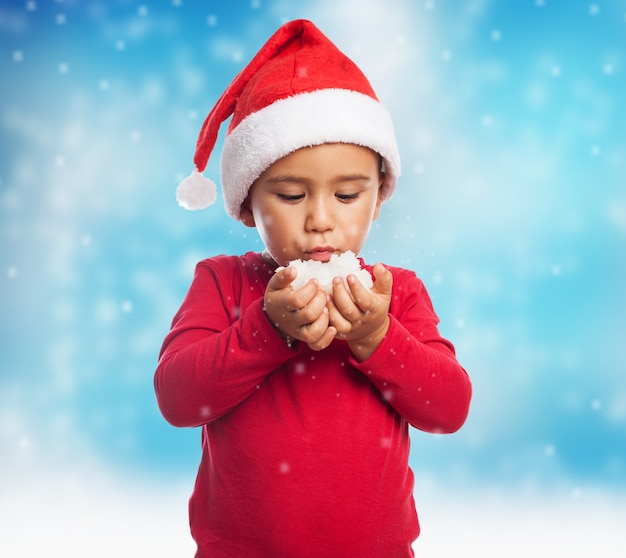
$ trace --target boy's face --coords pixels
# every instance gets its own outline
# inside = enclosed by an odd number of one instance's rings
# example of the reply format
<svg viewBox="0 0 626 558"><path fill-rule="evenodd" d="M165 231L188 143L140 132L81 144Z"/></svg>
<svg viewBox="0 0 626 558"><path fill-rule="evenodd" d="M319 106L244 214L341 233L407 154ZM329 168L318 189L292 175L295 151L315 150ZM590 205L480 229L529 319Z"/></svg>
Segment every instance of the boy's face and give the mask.
<svg viewBox="0 0 626 558"><path fill-rule="evenodd" d="M336 143L302 148L273 163L254 183L241 210L241 220L247 226L256 227L269 255L281 266L294 259L328 261L333 253L340 254L350 250L358 255L367 238L371 224L377 217L381 206L380 189L383 177L380 167L380 157L370 149L350 144Z"/></svg>

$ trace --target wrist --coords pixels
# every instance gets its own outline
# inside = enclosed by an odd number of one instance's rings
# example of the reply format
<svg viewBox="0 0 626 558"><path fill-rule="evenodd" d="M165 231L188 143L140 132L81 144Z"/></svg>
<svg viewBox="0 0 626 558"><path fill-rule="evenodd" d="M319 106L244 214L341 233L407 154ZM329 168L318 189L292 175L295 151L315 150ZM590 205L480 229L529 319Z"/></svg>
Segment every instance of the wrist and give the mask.
<svg viewBox="0 0 626 558"><path fill-rule="evenodd" d="M289 348L293 348L297 340L284 332L274 320L270 316L267 311L265 304L263 304L263 311L268 320L276 332Z"/></svg>
<svg viewBox="0 0 626 558"><path fill-rule="evenodd" d="M351 351L357 360L361 362L367 359L375 352L386 336L390 326L390 320L388 314L383 324L368 335L357 339L348 341L348 345Z"/></svg>

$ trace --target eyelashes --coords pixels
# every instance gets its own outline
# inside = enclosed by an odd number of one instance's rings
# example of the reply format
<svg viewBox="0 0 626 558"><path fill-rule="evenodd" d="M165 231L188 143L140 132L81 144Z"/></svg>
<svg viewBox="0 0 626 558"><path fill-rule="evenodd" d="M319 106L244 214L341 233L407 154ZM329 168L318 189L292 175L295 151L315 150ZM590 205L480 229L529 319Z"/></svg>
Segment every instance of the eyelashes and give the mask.
<svg viewBox="0 0 626 558"><path fill-rule="evenodd" d="M289 202L296 202L301 200L304 199L304 194L294 194L294 195L278 193L277 195L279 199Z"/></svg>
<svg viewBox="0 0 626 558"><path fill-rule="evenodd" d="M336 194L336 197L341 201L352 201L358 199L360 195L360 191L355 193L349 194Z"/></svg>
<svg viewBox="0 0 626 558"><path fill-rule="evenodd" d="M277 193L278 198L284 201L292 203L297 203L305 198L305 194L289 194ZM335 194L335 197L340 201L344 202L348 202L353 201L359 198L361 192L356 192L349 194Z"/></svg>

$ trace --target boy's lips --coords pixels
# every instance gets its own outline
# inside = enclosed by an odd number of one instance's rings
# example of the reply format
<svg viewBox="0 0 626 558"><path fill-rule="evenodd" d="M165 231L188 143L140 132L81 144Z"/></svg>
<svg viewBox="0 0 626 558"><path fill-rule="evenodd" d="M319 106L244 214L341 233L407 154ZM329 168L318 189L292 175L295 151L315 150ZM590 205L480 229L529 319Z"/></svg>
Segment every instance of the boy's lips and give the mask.
<svg viewBox="0 0 626 558"><path fill-rule="evenodd" d="M326 247L317 247L311 250L306 252L306 255L312 260L325 262L329 261L332 255L336 253L336 251L334 248L325 246Z"/></svg>

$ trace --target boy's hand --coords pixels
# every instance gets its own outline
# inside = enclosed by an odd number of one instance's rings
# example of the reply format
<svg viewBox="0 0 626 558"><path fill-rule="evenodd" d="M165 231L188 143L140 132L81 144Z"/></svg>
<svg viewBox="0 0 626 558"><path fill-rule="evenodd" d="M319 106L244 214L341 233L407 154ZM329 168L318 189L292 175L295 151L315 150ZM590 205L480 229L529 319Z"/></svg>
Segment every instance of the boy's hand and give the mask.
<svg viewBox="0 0 626 558"><path fill-rule="evenodd" d="M327 308L328 295L319 285L316 280L311 280L298 290L294 290L290 285L295 278L297 271L293 268L287 267L274 275L269 281L264 298L264 308L268 317L279 333L289 344L295 340L307 343L312 350L321 350L329 346L336 334L336 328L329 325L329 312Z"/></svg>
<svg viewBox="0 0 626 558"><path fill-rule="evenodd" d="M391 272L381 264L376 264L373 269L375 281L371 291L366 290L355 276L350 274L347 278L348 289L341 278L335 278L333 282L333 297L328 303L330 325L335 327L337 337L346 340L354 356L360 361L367 359L373 353L385 336L389 327L389 318L388 314L391 298L393 280Z"/></svg>

